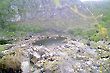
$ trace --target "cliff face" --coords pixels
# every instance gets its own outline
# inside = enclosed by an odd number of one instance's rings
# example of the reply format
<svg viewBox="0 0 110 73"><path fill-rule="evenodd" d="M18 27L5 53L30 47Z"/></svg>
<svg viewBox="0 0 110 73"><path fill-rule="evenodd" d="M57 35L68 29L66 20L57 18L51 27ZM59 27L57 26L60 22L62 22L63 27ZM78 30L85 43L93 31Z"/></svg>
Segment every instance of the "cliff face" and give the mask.
<svg viewBox="0 0 110 73"><path fill-rule="evenodd" d="M11 4L14 5L15 5L19 8L23 8L25 13L21 14L21 18L20 22L21 21L28 23L39 25L41 25L43 27L47 28L51 28L56 27L56 28L65 30L66 29L70 29L76 27L80 27L85 26L87 29L87 27L91 27L95 22L94 17L91 12L92 11L88 10L88 7L84 4L78 0L59 0L60 4L59 2L60 5L56 5L58 4L53 1L55 0L39 0L41 1L37 0L18 0L20 1L15 1ZM49 27L46 27L47 26Z"/></svg>

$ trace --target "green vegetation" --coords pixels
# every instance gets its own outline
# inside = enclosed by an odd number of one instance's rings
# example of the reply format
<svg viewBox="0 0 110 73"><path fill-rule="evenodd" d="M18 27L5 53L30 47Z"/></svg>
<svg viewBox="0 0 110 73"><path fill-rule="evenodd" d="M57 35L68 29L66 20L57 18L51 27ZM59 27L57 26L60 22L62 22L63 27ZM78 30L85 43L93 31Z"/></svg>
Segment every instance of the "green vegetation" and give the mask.
<svg viewBox="0 0 110 73"><path fill-rule="evenodd" d="M96 25L96 26L94 30L87 31L87 36L89 36L89 39L97 42L98 41L104 39L102 40L106 40L110 39L109 37L108 30L105 26L103 26L100 24Z"/></svg>
<svg viewBox="0 0 110 73"><path fill-rule="evenodd" d="M58 7L60 6L60 0L53 0L54 4Z"/></svg>
<svg viewBox="0 0 110 73"><path fill-rule="evenodd" d="M13 24L11 23L13 22L9 21L10 17L14 17L15 12L10 6L10 4L12 0L1 0L0 3L0 28L1 30L6 29L7 29L8 25Z"/></svg>
<svg viewBox="0 0 110 73"><path fill-rule="evenodd" d="M14 18L17 13L16 10L15 10L11 8L11 4L13 0L0 0L0 52L5 50L5 45L7 44L11 44L17 40L15 39L19 39L19 37L22 37L28 34L29 33L35 33L43 31L41 30L43 29L39 26L35 26L30 24L22 24L14 22L11 21L11 18ZM19 9L19 13L22 13L20 14L24 13L25 10L23 10L23 7Z"/></svg>
<svg viewBox="0 0 110 73"><path fill-rule="evenodd" d="M11 9L11 4L13 0L0 0L0 40L4 40L7 39L7 40L14 38L16 39L17 37L21 37L31 32L34 33L42 31L42 28L38 26L36 26L29 24L21 24L14 22L11 21L11 18L14 18L17 13L16 10L15 11L12 7ZM24 13L25 10L23 10L23 7L18 10L20 12L17 12L21 14ZM7 44L5 40L5 43L4 41L0 41L0 43L4 43ZM6 41L8 42L10 41Z"/></svg>
<svg viewBox="0 0 110 73"><path fill-rule="evenodd" d="M20 69L21 65L19 61L18 61L17 57L15 57L12 55L5 55L7 56L3 56L0 60L0 73L10 73L8 72L17 73L21 73L21 67Z"/></svg>
<svg viewBox="0 0 110 73"><path fill-rule="evenodd" d="M10 30L12 30L15 31L12 29L8 27L15 24L15 23L10 21L10 18L13 17L14 17L15 13L15 12L12 8L11 10L11 6L10 8L11 1L14 1L12 0L0 0L0 36L1 40L3 36L4 37L9 34L6 33ZM11 31L11 32L12 32L13 31ZM3 42L4 42L4 41L3 40ZM2 42L1 41L1 43L2 43Z"/></svg>
<svg viewBox="0 0 110 73"><path fill-rule="evenodd" d="M9 44L13 43L9 40L7 40L1 39L0 42L0 52L5 50L5 44Z"/></svg>
<svg viewBox="0 0 110 73"><path fill-rule="evenodd" d="M98 4L95 2L92 3L94 4L89 4L89 3L88 1L86 5L89 7L90 7L91 13L92 11L95 16L100 15L102 14L103 16L101 18L97 19L99 21L98 24L95 24L97 25L92 28L86 30L84 29L78 28L71 30L70 29L70 33L76 36L80 36L85 38L88 39L93 40L91 41L96 41L96 42L103 39L106 40L110 40L110 5L109 7L110 1L107 1L103 2L99 2L99 4Z"/></svg>
<svg viewBox="0 0 110 73"><path fill-rule="evenodd" d="M34 26L30 24L31 25L23 24L21 26L21 24L13 22L10 21L10 18L12 18L16 15L16 11L15 10L11 8L11 2L14 0L0 0L0 37L7 37L5 38L9 37L8 38L20 36L24 35L30 32L34 33L39 32L41 32L43 29L42 28L38 26ZM103 17L101 23L97 24L97 26L92 29L88 30L84 30L84 29L77 28L73 30L70 30L70 33L75 35L76 36L81 36L85 38L87 38L94 41L98 41L102 39L108 39L110 35L110 30L109 26L110 28L109 22L110 24L110 10L109 12L110 8L109 3L108 1L107 4L103 4L102 6L104 7L100 7L97 5L96 7L95 4L92 8L94 9L91 11L96 11L93 13L97 12L95 13L99 12L98 13L102 12L103 13ZM57 7L60 6L60 0L53 0L54 3ZM19 8L19 13L23 14L21 13L26 10L23 10L23 7Z"/></svg>
<svg viewBox="0 0 110 73"><path fill-rule="evenodd" d="M109 40L110 38L109 39L110 33L108 29L108 28L105 27L105 25L99 24L95 26L94 27L94 28L87 30L86 30L79 28L72 30L69 31L70 33L76 36L80 36L89 40L95 41L96 42L103 39L104 40Z"/></svg>
<svg viewBox="0 0 110 73"><path fill-rule="evenodd" d="M5 49L4 45L0 45L0 52L5 50Z"/></svg>

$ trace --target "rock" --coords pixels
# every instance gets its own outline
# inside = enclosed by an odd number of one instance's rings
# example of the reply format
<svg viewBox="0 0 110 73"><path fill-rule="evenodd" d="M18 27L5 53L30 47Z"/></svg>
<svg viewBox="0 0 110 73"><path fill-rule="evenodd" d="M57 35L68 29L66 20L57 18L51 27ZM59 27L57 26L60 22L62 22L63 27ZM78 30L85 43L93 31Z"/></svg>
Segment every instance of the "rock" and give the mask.
<svg viewBox="0 0 110 73"><path fill-rule="evenodd" d="M4 54L0 52L0 57L1 59L4 55Z"/></svg>
<svg viewBox="0 0 110 73"><path fill-rule="evenodd" d="M91 46L91 45L88 41L87 46Z"/></svg>
<svg viewBox="0 0 110 73"><path fill-rule="evenodd" d="M3 56L0 60L0 73L22 73L21 67L21 63L18 59L18 58L12 55L8 55L10 54Z"/></svg>
<svg viewBox="0 0 110 73"><path fill-rule="evenodd" d="M41 56L36 52L33 52L33 56L37 58L38 60Z"/></svg>
<svg viewBox="0 0 110 73"><path fill-rule="evenodd" d="M22 73L29 73L30 71L30 66L28 65L30 65L28 61L25 61L21 63L21 65Z"/></svg>
<svg viewBox="0 0 110 73"><path fill-rule="evenodd" d="M90 73L92 72L97 73L101 70L99 70L100 66L100 62L101 64L102 60L104 64L105 62L104 58L103 60L101 58L105 57L108 58L109 52L104 50L102 51L103 48L102 47L97 49L94 49L98 47L99 46L107 44L102 42L102 41L97 43L90 41L89 43L85 44L83 42L75 40L72 40L69 38L65 40L65 43L61 43L58 45L45 45L39 46L34 44L34 45L31 43L35 43L36 39L39 40L43 40L48 38L49 39L57 37L55 36L48 35L47 37L45 36L34 37L34 36L29 39L28 42L24 42L23 44L25 44L22 48L21 44L16 44L16 47L12 47L14 48L13 51L15 51L15 55L17 56L18 60L20 60L21 66L23 73L28 73L30 70L30 73ZM97 51L100 49L103 53L101 54L105 56L101 56L99 60L98 58L97 58L99 54ZM13 50L11 49L7 50L9 51ZM57 43L55 42L50 42L53 43ZM31 45L28 44L30 43ZM94 46L95 44L95 48ZM17 50L18 48L18 52Z"/></svg>

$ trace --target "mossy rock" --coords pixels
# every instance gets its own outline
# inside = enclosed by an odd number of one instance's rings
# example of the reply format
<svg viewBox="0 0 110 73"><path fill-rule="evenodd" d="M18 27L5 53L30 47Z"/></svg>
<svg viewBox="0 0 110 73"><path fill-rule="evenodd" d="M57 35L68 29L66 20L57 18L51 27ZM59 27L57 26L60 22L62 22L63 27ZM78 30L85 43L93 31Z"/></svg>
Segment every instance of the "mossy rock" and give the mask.
<svg viewBox="0 0 110 73"><path fill-rule="evenodd" d="M0 60L0 73L22 73L21 66L21 64L15 56L11 55L5 55L7 56L3 56Z"/></svg>

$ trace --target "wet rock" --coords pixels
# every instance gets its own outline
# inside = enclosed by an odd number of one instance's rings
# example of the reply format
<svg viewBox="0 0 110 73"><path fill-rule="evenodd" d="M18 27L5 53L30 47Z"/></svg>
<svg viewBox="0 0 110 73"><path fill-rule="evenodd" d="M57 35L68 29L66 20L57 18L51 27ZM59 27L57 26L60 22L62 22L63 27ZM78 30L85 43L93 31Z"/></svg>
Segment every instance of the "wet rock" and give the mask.
<svg viewBox="0 0 110 73"><path fill-rule="evenodd" d="M70 48L72 46L67 45L63 46L66 48Z"/></svg>
<svg viewBox="0 0 110 73"><path fill-rule="evenodd" d="M87 46L91 46L91 45L88 41Z"/></svg>

